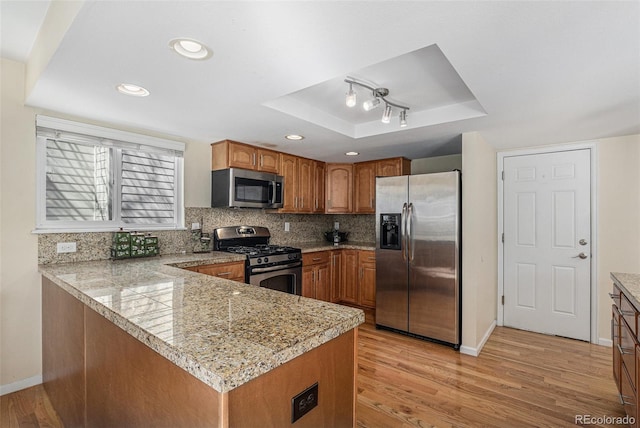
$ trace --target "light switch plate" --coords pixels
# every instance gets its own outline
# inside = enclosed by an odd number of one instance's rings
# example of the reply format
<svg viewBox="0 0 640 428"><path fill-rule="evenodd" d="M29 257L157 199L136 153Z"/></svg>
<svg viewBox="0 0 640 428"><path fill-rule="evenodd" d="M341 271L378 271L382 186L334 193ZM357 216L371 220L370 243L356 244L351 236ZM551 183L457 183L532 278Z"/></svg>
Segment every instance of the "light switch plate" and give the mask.
<svg viewBox="0 0 640 428"><path fill-rule="evenodd" d="M339 222L334 222L334 228L335 230L339 230Z"/></svg>
<svg viewBox="0 0 640 428"><path fill-rule="evenodd" d="M284 230L285 232L289 232L290 230L290 224L289 222L285 222L284 225Z"/></svg>
<svg viewBox="0 0 640 428"><path fill-rule="evenodd" d="M194 230L200 229L200 224L196 222L197 223L192 223L191 227L193 231Z"/></svg>
<svg viewBox="0 0 640 428"><path fill-rule="evenodd" d="M57 253L73 253L77 251L76 244L76 242L63 242L61 243L57 243Z"/></svg>

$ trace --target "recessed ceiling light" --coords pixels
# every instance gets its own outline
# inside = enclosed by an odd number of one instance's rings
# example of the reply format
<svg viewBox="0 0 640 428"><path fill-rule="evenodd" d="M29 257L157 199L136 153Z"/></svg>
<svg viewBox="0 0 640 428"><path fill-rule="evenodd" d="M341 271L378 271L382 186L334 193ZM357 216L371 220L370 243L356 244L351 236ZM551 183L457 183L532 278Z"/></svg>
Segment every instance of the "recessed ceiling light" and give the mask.
<svg viewBox="0 0 640 428"><path fill-rule="evenodd" d="M297 141L302 140L305 138L304 136L296 134L290 134L285 136L286 139L291 140Z"/></svg>
<svg viewBox="0 0 640 428"><path fill-rule="evenodd" d="M115 88L121 93L128 95L142 97L148 96L150 94L148 90L140 86L133 84L126 83L122 83Z"/></svg>
<svg viewBox="0 0 640 428"><path fill-rule="evenodd" d="M353 152L346 152L345 155L350 156L355 156L359 155L359 152L355 152L351 151Z"/></svg>
<svg viewBox="0 0 640 428"><path fill-rule="evenodd" d="M170 41L169 46L177 53L187 58L197 60L203 60L212 56L212 51L202 43L192 39L184 38L178 38Z"/></svg>

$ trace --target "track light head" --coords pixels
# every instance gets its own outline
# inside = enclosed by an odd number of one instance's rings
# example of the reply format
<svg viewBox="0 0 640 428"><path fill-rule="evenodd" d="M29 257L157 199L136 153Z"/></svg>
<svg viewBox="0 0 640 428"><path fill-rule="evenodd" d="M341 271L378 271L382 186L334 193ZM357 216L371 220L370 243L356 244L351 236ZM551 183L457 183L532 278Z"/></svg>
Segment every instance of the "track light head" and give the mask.
<svg viewBox="0 0 640 428"><path fill-rule="evenodd" d="M386 104L385 109L383 115L381 119L382 123L388 124L389 123L390 123L391 112L392 110L391 106L388 104Z"/></svg>
<svg viewBox="0 0 640 428"><path fill-rule="evenodd" d="M402 110L400 113L399 118L400 123L399 123L401 128L403 128L407 126L406 115L406 110Z"/></svg>
<svg viewBox="0 0 640 428"><path fill-rule="evenodd" d="M349 89L346 95L346 106L351 108L355 106L357 102L357 98L356 93L353 89L353 86L350 82L349 87Z"/></svg>
<svg viewBox="0 0 640 428"><path fill-rule="evenodd" d="M376 97L373 98L368 100L363 103L363 109L366 111L370 111L374 109L380 105L380 99Z"/></svg>

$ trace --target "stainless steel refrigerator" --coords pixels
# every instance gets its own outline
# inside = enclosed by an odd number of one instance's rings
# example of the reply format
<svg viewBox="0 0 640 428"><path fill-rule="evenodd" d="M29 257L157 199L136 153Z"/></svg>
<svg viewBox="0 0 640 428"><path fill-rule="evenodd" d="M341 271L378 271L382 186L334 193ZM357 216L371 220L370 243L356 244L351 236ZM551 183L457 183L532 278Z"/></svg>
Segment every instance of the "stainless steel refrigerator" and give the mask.
<svg viewBox="0 0 640 428"><path fill-rule="evenodd" d="M380 177L376 179L376 325L433 340L459 348L461 341L461 277L460 273L461 227L461 198L460 171L393 177Z"/></svg>

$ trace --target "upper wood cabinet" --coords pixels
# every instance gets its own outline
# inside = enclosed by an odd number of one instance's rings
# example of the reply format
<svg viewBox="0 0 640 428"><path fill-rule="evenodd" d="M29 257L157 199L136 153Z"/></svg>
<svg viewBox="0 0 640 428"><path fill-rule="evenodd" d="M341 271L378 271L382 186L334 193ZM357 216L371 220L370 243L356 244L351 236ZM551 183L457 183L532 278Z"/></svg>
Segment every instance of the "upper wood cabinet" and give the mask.
<svg viewBox="0 0 640 428"><path fill-rule="evenodd" d="M279 174L284 177L284 191L283 206L279 212L290 212L305 213L318 212L316 206L318 205L316 199L314 180L315 176L316 161L287 154L280 153L280 163ZM324 192L324 185L322 189Z"/></svg>
<svg viewBox="0 0 640 428"><path fill-rule="evenodd" d="M325 194L325 185L326 163L318 161L314 161L313 166L313 172L312 181L314 201L312 201L313 205L313 212L318 213L325 213L325 203L326 199Z"/></svg>
<svg viewBox="0 0 640 428"><path fill-rule="evenodd" d="M376 171L375 176L380 177L407 175L411 175L411 162L409 159L401 157L397 157L395 158L382 159L376 161Z"/></svg>
<svg viewBox="0 0 640 428"><path fill-rule="evenodd" d="M326 213L351 213L353 209L352 199L353 187L353 164L326 164Z"/></svg>
<svg viewBox="0 0 640 428"><path fill-rule="evenodd" d="M249 145L229 140L223 140L212 144L212 170L217 170L235 167L245 169L275 173L277 174L280 160L278 152Z"/></svg>
<svg viewBox="0 0 640 428"><path fill-rule="evenodd" d="M368 161L354 164L354 213L375 213L375 180L377 168L377 161Z"/></svg>
<svg viewBox="0 0 640 428"><path fill-rule="evenodd" d="M356 163L354 165L354 213L375 213L375 177L381 177L405 175L410 175L411 164L409 159L399 157L386 159Z"/></svg>

